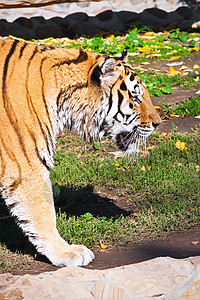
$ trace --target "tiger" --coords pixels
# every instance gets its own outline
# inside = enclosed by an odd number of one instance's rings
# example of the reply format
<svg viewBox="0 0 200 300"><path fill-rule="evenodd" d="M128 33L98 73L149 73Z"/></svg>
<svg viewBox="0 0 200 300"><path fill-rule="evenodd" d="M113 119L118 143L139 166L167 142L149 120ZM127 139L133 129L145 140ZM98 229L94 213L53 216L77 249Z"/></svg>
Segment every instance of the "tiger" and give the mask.
<svg viewBox="0 0 200 300"><path fill-rule="evenodd" d="M136 152L138 140L144 140L152 134L161 121L160 117L153 105L146 87L128 63L126 49L114 57L103 54L89 52L79 49L67 49L63 47L44 46L38 44L9 37L0 38L0 118L1 122L0 131L0 192L9 210L17 221L18 225L38 252L47 257L52 264L59 267L70 266L84 266L90 263L94 258L93 252L84 245L69 244L60 236L56 227L56 215L54 206L52 186L50 179L50 171L53 167L53 157L56 144L56 138L65 128L74 129L85 138L88 137L92 140L99 140L106 135L121 151L130 156Z"/></svg>

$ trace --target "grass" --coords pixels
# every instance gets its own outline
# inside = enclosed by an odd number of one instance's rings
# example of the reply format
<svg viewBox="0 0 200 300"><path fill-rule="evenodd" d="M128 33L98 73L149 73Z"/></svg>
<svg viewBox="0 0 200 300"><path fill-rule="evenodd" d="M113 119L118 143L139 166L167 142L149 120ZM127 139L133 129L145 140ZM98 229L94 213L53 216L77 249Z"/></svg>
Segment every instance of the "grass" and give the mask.
<svg viewBox="0 0 200 300"><path fill-rule="evenodd" d="M75 153L71 152L67 152L63 149L56 153L55 160L55 164L56 168L51 172L51 178L54 185L62 187L65 186L78 190L89 185L93 186L95 191L102 187L114 190L122 190L129 200L129 207L135 214L125 218L123 217L115 220L98 217L95 217L90 214L79 216L69 216L65 213L59 213L58 222L58 229L63 236L72 242L81 242L91 247L99 245L100 241L110 245L108 246L130 243L150 234L158 235L164 232L180 229L187 229L198 224L200 220L199 209L200 200L199 185L200 143L200 130L196 130L192 135L179 135L175 133L169 136L163 138L155 136L151 138L151 147L156 146L148 151L152 153L146 158L139 158L135 161L130 161L123 158L115 160L110 158L105 158L103 151L99 155L83 154L80 148L76 148ZM176 148L177 141L187 144L187 150L181 150Z"/></svg>

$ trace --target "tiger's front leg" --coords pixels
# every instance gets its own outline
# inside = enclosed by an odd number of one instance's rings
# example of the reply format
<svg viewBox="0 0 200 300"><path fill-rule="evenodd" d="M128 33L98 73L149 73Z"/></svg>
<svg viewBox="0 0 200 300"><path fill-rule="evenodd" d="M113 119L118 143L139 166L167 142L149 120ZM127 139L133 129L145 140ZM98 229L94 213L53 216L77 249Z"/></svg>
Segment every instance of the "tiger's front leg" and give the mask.
<svg viewBox="0 0 200 300"><path fill-rule="evenodd" d="M19 225L28 237L32 244L36 247L37 251L46 256L54 265L62 267L65 266L81 266L86 265L91 262L95 255L86 247L82 245L70 245L63 240L59 234L56 227L56 216L54 207L51 183L49 177L49 172L43 169L29 177L23 178L18 186L10 195L4 195L6 202L12 213L17 219Z"/></svg>

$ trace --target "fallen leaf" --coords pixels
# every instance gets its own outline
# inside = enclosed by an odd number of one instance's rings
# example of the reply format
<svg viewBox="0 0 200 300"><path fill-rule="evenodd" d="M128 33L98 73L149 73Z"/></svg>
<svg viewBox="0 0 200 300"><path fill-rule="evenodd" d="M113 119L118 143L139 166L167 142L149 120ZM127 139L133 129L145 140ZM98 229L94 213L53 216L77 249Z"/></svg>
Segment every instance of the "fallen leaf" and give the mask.
<svg viewBox="0 0 200 300"><path fill-rule="evenodd" d="M145 53L149 52L153 49L151 48L147 45L146 45L138 50L143 53Z"/></svg>
<svg viewBox="0 0 200 300"><path fill-rule="evenodd" d="M159 106L154 106L154 108L158 111L162 110L161 109L161 107Z"/></svg>
<svg viewBox="0 0 200 300"><path fill-rule="evenodd" d="M108 245L106 245L100 242L100 245L101 249L107 249L108 247Z"/></svg>
<svg viewBox="0 0 200 300"><path fill-rule="evenodd" d="M175 145L177 149L182 150L180 151L187 150L187 147L185 146L185 142L182 142L178 140Z"/></svg>
<svg viewBox="0 0 200 300"><path fill-rule="evenodd" d="M200 66L195 64L193 67L195 69L196 69L200 68Z"/></svg>
<svg viewBox="0 0 200 300"><path fill-rule="evenodd" d="M190 52L199 51L200 51L200 47L195 47L197 46L194 47L189 49Z"/></svg>
<svg viewBox="0 0 200 300"><path fill-rule="evenodd" d="M195 92L196 94L200 94L200 89L199 91Z"/></svg>
<svg viewBox="0 0 200 300"><path fill-rule="evenodd" d="M196 172L199 172L200 170L200 166L198 165L196 165Z"/></svg>
<svg viewBox="0 0 200 300"><path fill-rule="evenodd" d="M170 66L169 71L168 70L166 75L171 76L175 76L179 74L180 74L180 72L174 68L172 66L171 68Z"/></svg>
<svg viewBox="0 0 200 300"><path fill-rule="evenodd" d="M147 150L150 150L156 148L156 146L154 145L150 146L149 147L148 145Z"/></svg>
<svg viewBox="0 0 200 300"><path fill-rule="evenodd" d="M150 208L152 213L156 212L155 211L152 206L152 204Z"/></svg>
<svg viewBox="0 0 200 300"><path fill-rule="evenodd" d="M116 151L114 152L110 152L110 154L114 156L114 159L120 158L124 157L124 153L121 151Z"/></svg>
<svg viewBox="0 0 200 300"><path fill-rule="evenodd" d="M183 62L175 62L166 64L168 66L173 66L171 67L175 66L178 66L183 64ZM183 68L183 67L184 66L180 67ZM187 67L186 66L186 68L187 68Z"/></svg>
<svg viewBox="0 0 200 300"><path fill-rule="evenodd" d="M200 115L196 116L195 117L195 118L200 119Z"/></svg>
<svg viewBox="0 0 200 300"><path fill-rule="evenodd" d="M147 171L146 170L145 166L142 166L141 170L143 171Z"/></svg>
<svg viewBox="0 0 200 300"><path fill-rule="evenodd" d="M191 242L191 244L196 245L200 243L199 241L195 241Z"/></svg>
<svg viewBox="0 0 200 300"><path fill-rule="evenodd" d="M174 60L176 60L180 58L182 56L173 56L169 59Z"/></svg>
<svg viewBox="0 0 200 300"><path fill-rule="evenodd" d="M199 76L197 76L194 80L195 82L199 81Z"/></svg>

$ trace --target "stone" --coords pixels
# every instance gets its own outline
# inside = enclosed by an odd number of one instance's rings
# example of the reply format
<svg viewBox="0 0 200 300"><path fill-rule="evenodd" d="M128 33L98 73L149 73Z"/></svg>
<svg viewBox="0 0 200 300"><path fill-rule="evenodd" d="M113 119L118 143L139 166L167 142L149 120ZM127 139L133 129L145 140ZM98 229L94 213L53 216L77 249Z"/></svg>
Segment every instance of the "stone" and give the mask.
<svg viewBox="0 0 200 300"><path fill-rule="evenodd" d="M39 26L35 28L35 33L36 39L44 39L49 37L58 38L62 38L63 36L63 32L58 26L54 25L42 25L44 26Z"/></svg>
<svg viewBox="0 0 200 300"><path fill-rule="evenodd" d="M31 40L29 39L35 38L35 36L33 32L22 26L16 23L9 24L8 22L8 26L7 24L6 28L2 34L2 36L5 36L12 35L16 37L22 38L26 40Z"/></svg>
<svg viewBox="0 0 200 300"><path fill-rule="evenodd" d="M93 36L101 32L101 29L100 29L94 24L87 22L79 22L75 24L74 24L69 28L67 36L70 38L74 38L82 36L86 36L88 37Z"/></svg>
<svg viewBox="0 0 200 300"><path fill-rule="evenodd" d="M132 12L128 11L120 11L118 12L117 13L117 14L120 20L124 23L129 25L134 23L135 22L139 19L139 14L137 13Z"/></svg>
<svg viewBox="0 0 200 300"><path fill-rule="evenodd" d="M154 259L135 264L104 270L90 270L85 268L77 267L61 268L53 272L47 272L36 275L29 275L17 276L9 274L0 274L0 299L38 299L38 294L40 299L45 300L69 299L78 300L120 300L163 299L167 300L178 299L200 299L200 257L184 259L175 259L168 257L159 257Z"/></svg>
<svg viewBox="0 0 200 300"><path fill-rule="evenodd" d="M28 29L32 29L33 27L32 21L26 18L22 17L19 18L14 21L15 24L15 22L22 26L23 27L27 28Z"/></svg>
<svg viewBox="0 0 200 300"><path fill-rule="evenodd" d="M164 15L167 17L163 18L161 16L163 15L163 11L161 10L150 10L150 11L146 9L140 14L139 23L141 23L141 25L150 27L151 28L154 30L158 30L165 27L169 25L169 20L168 15ZM159 12L161 12L161 15L158 17Z"/></svg>
<svg viewBox="0 0 200 300"><path fill-rule="evenodd" d="M119 32L123 31L126 27L123 23L121 19L119 17L117 13L113 13L112 11L106 11L102 13L97 15L97 16L92 18L91 21L92 23L101 29L101 31L106 32Z"/></svg>
<svg viewBox="0 0 200 300"><path fill-rule="evenodd" d="M3 20L0 20L0 34L1 36L6 29L7 25L6 22L7 24L7 22Z"/></svg>
<svg viewBox="0 0 200 300"><path fill-rule="evenodd" d="M194 17L193 16L192 10L187 7L179 7L176 11L179 15L183 16L185 20L190 20Z"/></svg>

